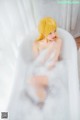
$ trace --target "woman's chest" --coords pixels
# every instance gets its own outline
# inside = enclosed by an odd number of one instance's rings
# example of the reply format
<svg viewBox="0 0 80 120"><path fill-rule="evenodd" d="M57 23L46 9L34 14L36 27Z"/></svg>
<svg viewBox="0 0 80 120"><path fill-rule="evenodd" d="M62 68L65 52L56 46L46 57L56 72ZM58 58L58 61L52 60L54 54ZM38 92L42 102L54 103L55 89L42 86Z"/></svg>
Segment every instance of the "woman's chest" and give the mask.
<svg viewBox="0 0 80 120"><path fill-rule="evenodd" d="M43 51L42 50L47 48L50 47L55 47L56 46L56 42L55 41L51 42L49 42L41 41L41 43L40 41L38 45L39 51Z"/></svg>

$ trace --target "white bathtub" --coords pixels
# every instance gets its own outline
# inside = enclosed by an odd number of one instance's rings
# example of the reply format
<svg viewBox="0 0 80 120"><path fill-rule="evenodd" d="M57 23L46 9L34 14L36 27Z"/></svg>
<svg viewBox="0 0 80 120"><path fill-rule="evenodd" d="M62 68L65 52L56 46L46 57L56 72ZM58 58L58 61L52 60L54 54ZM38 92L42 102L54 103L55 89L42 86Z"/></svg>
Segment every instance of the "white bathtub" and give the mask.
<svg viewBox="0 0 80 120"><path fill-rule="evenodd" d="M79 110L79 81L78 76L77 59L77 49L74 38L73 38L71 34L70 34L66 31L60 28L58 28L58 33L63 42L63 46L61 54L63 59L64 59L67 67L68 73L67 72L68 76L68 80L69 92L69 106L70 116L70 120L79 120L79 114L78 116ZM23 41L23 42L20 47L19 50L19 56L17 61L16 74L14 81L14 84L12 84L12 88L11 93L9 96L10 96L8 104L7 111L10 111L14 105L14 104L18 98L17 99L18 93L18 91L23 89L23 84L24 78L23 81L21 81L25 74L26 65L32 60L32 54L31 50L32 50L31 48L33 40L37 38L38 34L37 31L33 31L30 35L27 35ZM13 114L14 116L14 111ZM23 120L25 120L24 118ZM23 95L22 96L23 98Z"/></svg>

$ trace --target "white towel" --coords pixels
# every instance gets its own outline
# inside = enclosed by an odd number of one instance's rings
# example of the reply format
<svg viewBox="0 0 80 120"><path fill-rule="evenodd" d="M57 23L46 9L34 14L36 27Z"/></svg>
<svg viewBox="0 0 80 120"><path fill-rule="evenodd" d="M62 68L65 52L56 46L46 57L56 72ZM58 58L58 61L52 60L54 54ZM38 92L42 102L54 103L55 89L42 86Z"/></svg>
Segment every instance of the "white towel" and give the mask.
<svg viewBox="0 0 80 120"><path fill-rule="evenodd" d="M39 103L40 101L36 93L37 91L34 87L29 84L29 81L33 76L38 75L46 75L48 78L49 85L49 89L53 89L51 90L52 92L54 88L51 87L56 83L54 82L56 82L60 81L64 83L65 82L64 78L65 80L65 73L64 75L65 70L63 61L58 61L55 67L54 67L50 70L48 70L48 68L49 64L50 64L52 63L54 59L53 59L55 55L55 53L53 50L53 54L52 52L49 58L44 64L45 65L41 65L41 62L44 58L47 53L48 49L45 49L42 51L41 52L37 58L33 61L29 67L26 77L25 87L26 91L31 98L32 98L35 103ZM57 82L56 84L58 84Z"/></svg>

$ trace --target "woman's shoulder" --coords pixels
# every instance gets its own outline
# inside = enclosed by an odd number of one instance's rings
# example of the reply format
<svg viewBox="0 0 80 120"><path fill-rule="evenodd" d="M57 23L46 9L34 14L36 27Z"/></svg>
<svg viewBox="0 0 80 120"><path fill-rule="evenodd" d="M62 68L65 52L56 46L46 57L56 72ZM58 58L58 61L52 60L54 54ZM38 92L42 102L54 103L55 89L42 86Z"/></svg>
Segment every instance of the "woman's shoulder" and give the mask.
<svg viewBox="0 0 80 120"><path fill-rule="evenodd" d="M39 44L39 43L36 39L33 43L33 46L37 47Z"/></svg>
<svg viewBox="0 0 80 120"><path fill-rule="evenodd" d="M33 43L34 45L38 44L38 41L36 39Z"/></svg>
<svg viewBox="0 0 80 120"><path fill-rule="evenodd" d="M40 40L40 41L35 40L33 43L33 45L35 45L40 46L44 44L44 40Z"/></svg>

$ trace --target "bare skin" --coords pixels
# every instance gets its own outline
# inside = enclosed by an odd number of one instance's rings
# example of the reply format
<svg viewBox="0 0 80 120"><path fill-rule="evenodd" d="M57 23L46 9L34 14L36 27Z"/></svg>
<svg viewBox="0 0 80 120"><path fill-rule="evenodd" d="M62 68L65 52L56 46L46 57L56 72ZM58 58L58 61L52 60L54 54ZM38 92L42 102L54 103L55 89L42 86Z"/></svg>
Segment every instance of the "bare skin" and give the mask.
<svg viewBox="0 0 80 120"><path fill-rule="evenodd" d="M49 58L51 52L52 53L54 49L56 52L56 54L54 58L55 58L48 68L48 69L52 69L56 64L56 63L59 59L60 52L62 43L61 39L58 37L56 32L53 32L51 33L46 37L42 40L37 42L37 41L34 42L33 47L34 56L37 57L42 50L48 48L49 48L49 50L44 59L45 60L42 60L41 64L44 64L47 59ZM41 101L45 101L44 100L46 97L46 93L43 91L45 91L45 87L49 86L48 85L48 80L47 76L43 75L45 76L34 76L31 81L31 84L34 85L37 90L37 95L40 99ZM53 40L56 40L56 45L52 46L54 45L52 43L55 41ZM48 38L48 42L47 40Z"/></svg>
<svg viewBox="0 0 80 120"><path fill-rule="evenodd" d="M43 102L46 96L45 88L46 89L48 85L48 80L47 76L35 76L30 80L30 84L36 88L37 92L36 94L39 98L41 102Z"/></svg>
<svg viewBox="0 0 80 120"><path fill-rule="evenodd" d="M45 61L49 58L51 51L52 53L54 49L56 51L55 60L54 58L53 63L52 66L51 64L49 68L55 67L54 66L59 58L60 56L59 57L62 43L61 39L55 34L57 33L52 32L54 33L50 33L50 36L49 34L47 38L45 37L46 38L42 40L37 42L37 41L34 42L33 47L34 56L37 57L42 50L46 48L50 48L47 50L49 50L45 57L45 58L42 62L44 65ZM55 40L56 38L56 45L51 44L55 41ZM49 39L48 41L46 40ZM53 35L53 36L52 37L52 35ZM55 36L54 37L54 35L55 35Z"/></svg>

